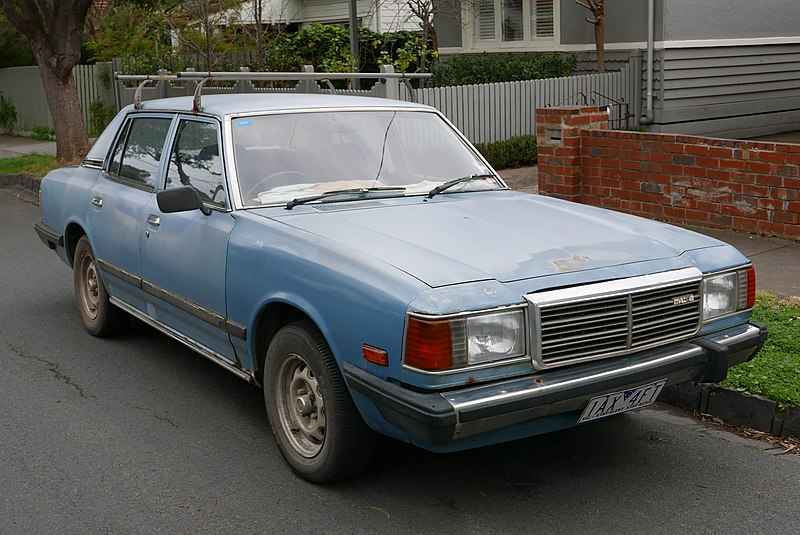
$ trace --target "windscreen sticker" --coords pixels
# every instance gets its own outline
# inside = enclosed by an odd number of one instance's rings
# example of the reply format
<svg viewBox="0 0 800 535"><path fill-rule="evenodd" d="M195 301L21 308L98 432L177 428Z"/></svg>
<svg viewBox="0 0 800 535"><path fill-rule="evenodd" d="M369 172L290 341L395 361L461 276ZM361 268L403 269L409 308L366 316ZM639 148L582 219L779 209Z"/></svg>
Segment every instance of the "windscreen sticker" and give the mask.
<svg viewBox="0 0 800 535"><path fill-rule="evenodd" d="M240 126L250 126L251 124L251 120L247 119L242 119L237 121L237 125Z"/></svg>

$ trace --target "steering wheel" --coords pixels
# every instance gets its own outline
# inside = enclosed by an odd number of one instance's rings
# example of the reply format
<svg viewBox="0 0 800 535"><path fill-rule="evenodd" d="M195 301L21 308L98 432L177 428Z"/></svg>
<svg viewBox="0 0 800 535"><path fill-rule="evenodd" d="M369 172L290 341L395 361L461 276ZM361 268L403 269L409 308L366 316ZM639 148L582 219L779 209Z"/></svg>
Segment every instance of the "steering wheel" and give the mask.
<svg viewBox="0 0 800 535"><path fill-rule="evenodd" d="M244 195L244 198L254 198L256 194L270 189L277 186L313 182L311 178L303 172L290 170L282 170L274 173L255 182L247 191ZM271 182L278 182L281 178L283 183L272 184L270 188L266 186Z"/></svg>

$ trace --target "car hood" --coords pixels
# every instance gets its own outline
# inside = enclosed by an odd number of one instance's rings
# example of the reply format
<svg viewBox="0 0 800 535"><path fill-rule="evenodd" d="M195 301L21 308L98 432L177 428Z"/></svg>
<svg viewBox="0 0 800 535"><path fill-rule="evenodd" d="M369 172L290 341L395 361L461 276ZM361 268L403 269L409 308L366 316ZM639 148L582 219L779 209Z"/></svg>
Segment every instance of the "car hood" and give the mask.
<svg viewBox="0 0 800 535"><path fill-rule="evenodd" d="M430 200L418 197L307 205L288 210L261 209L256 212L318 236L345 248L355 250L381 260L413 276L432 287L492 279L504 282L673 257L689 250L726 245L719 241L687 230L645 219L552 198L509 191L441 194Z"/></svg>

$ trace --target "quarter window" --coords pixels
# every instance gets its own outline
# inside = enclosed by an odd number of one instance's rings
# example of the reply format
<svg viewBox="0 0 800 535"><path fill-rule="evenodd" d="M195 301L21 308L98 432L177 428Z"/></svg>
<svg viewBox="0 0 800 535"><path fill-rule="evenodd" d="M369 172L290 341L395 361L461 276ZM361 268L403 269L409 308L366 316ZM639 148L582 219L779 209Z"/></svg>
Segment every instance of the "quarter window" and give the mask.
<svg viewBox="0 0 800 535"><path fill-rule="evenodd" d="M476 22L475 26L476 38L480 41L517 42L521 41L552 40L554 36L554 0L478 0L475 11Z"/></svg>
<svg viewBox="0 0 800 535"><path fill-rule="evenodd" d="M170 118L141 118L130 121L123 131L114 149L108 171L112 174L131 182L153 188L156 184L162 151L171 122Z"/></svg>
<svg viewBox="0 0 800 535"><path fill-rule="evenodd" d="M197 191L204 202L225 206L226 200L216 124L208 122L182 120L179 124L173 149L171 152L166 184L166 188L171 188L183 186L191 186Z"/></svg>

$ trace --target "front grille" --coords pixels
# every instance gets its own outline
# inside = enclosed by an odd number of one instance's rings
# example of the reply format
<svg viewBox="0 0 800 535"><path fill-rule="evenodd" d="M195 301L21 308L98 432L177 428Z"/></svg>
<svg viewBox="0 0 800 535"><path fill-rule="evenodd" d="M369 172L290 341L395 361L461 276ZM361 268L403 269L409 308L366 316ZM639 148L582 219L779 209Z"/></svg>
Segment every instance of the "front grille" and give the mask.
<svg viewBox="0 0 800 535"><path fill-rule="evenodd" d="M540 367L551 367L620 355L687 338L698 331L701 316L700 275L695 268L646 276L528 295L532 308L533 358Z"/></svg>

